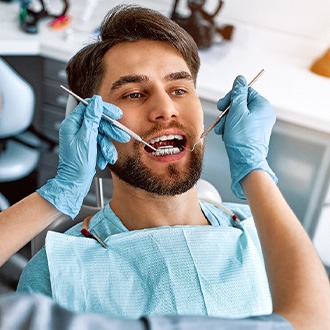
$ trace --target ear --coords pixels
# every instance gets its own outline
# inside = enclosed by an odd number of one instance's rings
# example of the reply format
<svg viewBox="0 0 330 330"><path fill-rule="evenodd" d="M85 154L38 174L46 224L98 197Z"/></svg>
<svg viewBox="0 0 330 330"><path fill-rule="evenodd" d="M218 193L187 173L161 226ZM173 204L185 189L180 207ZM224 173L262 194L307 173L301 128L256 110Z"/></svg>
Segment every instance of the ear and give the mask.
<svg viewBox="0 0 330 330"><path fill-rule="evenodd" d="M65 117L66 117L75 109L78 104L78 102L73 96L69 94L67 101L66 108Z"/></svg>

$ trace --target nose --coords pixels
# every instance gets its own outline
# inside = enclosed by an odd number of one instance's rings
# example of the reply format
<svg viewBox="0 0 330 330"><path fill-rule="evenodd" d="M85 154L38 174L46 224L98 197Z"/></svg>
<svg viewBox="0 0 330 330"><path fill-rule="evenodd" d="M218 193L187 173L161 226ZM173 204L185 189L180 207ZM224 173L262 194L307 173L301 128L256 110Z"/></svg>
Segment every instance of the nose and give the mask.
<svg viewBox="0 0 330 330"><path fill-rule="evenodd" d="M150 98L149 120L153 122L168 121L172 120L178 117L179 113L175 106L175 105L172 99L169 94L165 91L159 91Z"/></svg>

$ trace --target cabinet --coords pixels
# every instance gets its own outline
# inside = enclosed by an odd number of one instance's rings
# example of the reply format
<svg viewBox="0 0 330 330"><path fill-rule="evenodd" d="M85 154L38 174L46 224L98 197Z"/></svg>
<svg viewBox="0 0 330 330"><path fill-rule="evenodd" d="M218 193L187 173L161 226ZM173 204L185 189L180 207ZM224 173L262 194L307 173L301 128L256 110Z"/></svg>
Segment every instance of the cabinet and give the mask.
<svg viewBox="0 0 330 330"><path fill-rule="evenodd" d="M42 100L40 112L41 124L39 128L42 133L53 141L58 142L58 133L60 125L65 116L66 96L59 86L66 83L65 64L60 62L45 59L43 60L42 75ZM38 186L42 185L49 179L55 176L58 164L58 147L51 151L43 150L38 169Z"/></svg>

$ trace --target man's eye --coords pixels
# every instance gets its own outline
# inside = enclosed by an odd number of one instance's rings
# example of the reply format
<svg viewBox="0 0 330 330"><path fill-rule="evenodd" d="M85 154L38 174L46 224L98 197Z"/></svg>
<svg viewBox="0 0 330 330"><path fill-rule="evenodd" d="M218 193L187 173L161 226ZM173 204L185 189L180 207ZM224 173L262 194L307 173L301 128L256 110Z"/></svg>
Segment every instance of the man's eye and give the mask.
<svg viewBox="0 0 330 330"><path fill-rule="evenodd" d="M124 97L124 98L129 99L134 99L141 98L142 96L142 94L137 92L133 93L131 93L125 96Z"/></svg>
<svg viewBox="0 0 330 330"><path fill-rule="evenodd" d="M178 96L183 95L187 92L183 89L177 89L173 91L172 94Z"/></svg>

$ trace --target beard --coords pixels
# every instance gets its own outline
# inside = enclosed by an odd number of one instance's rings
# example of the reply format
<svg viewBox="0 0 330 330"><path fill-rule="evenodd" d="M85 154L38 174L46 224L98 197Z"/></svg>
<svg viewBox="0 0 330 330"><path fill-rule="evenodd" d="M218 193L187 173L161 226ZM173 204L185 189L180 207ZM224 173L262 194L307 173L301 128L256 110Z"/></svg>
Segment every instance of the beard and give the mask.
<svg viewBox="0 0 330 330"><path fill-rule="evenodd" d="M190 160L185 170L180 170L176 164L168 164L166 171L168 175L166 178L156 173L149 168L145 166L141 160L141 155L139 151L140 142L135 141L134 146L134 151L132 156L120 157L125 159L120 161L119 160L113 165L108 165L111 171L120 179L134 187L139 188L151 193L163 196L172 196L181 194L192 188L197 182L201 175L204 151L204 144L197 144L191 154Z"/></svg>

